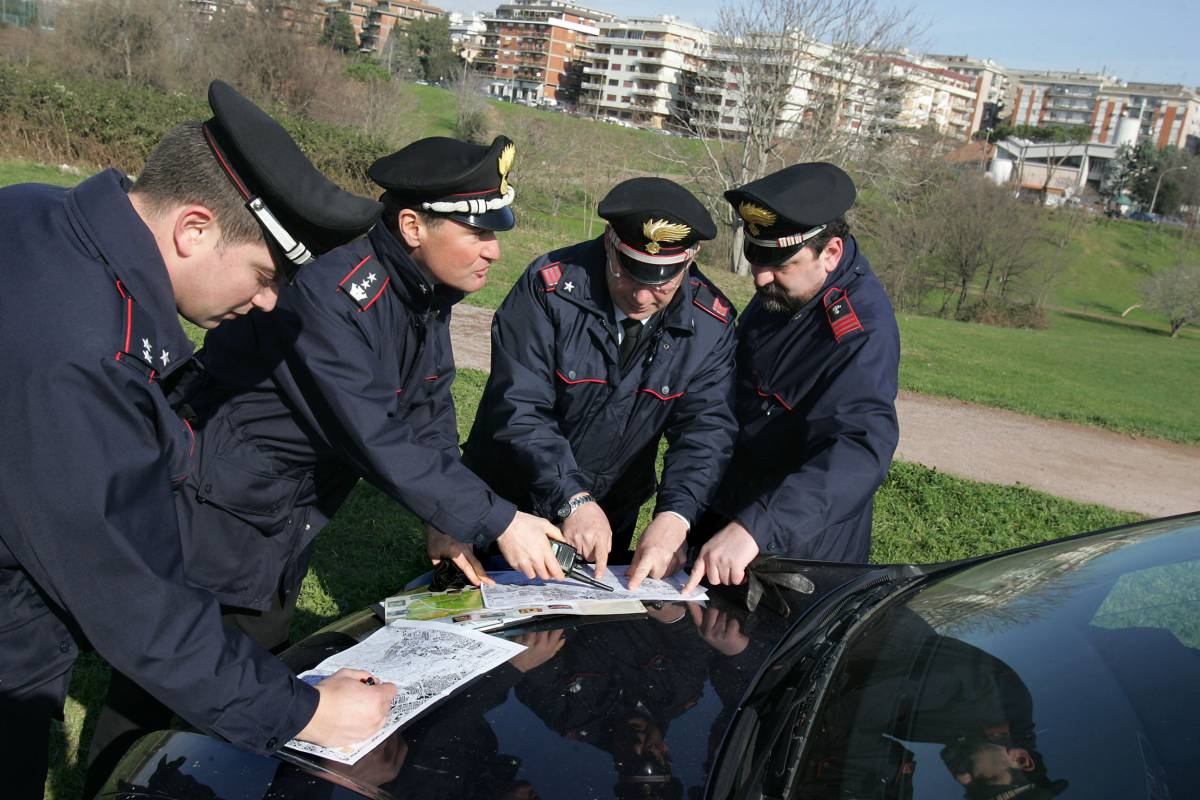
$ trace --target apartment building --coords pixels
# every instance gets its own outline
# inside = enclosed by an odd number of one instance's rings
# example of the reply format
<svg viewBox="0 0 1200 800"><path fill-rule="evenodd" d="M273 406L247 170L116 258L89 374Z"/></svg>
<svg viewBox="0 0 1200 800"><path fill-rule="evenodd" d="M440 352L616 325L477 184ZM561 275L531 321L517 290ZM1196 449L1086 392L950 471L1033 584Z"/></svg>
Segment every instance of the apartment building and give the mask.
<svg viewBox="0 0 1200 800"><path fill-rule="evenodd" d="M592 50L591 38L599 34L601 24L613 22L614 15L559 0L514 0L498 7L493 15L484 19L486 30L472 68L489 80L489 92L494 96L537 103L576 102L583 68Z"/></svg>
<svg viewBox="0 0 1200 800"><path fill-rule="evenodd" d="M879 78L880 101L878 111L881 125L885 128L930 128L947 135L964 139L969 138L977 99L975 79L947 68L939 62L920 59L905 54L881 59L885 68Z"/></svg>
<svg viewBox="0 0 1200 800"><path fill-rule="evenodd" d="M1106 85L1099 94L1092 123L1093 133L1092 141L1103 143L1117 142L1119 122L1125 117L1139 120L1139 135L1150 139L1158 149L1174 146L1196 153L1200 152L1200 95L1193 89L1179 85L1122 82L1116 85Z"/></svg>
<svg viewBox="0 0 1200 800"><path fill-rule="evenodd" d="M1179 85L1125 82L1116 77L1096 74L1039 72L1014 70L1013 74L1018 83L1011 124L1047 125L1056 124L1084 125L1091 129L1090 141L1098 143L1116 143L1121 119L1134 118L1140 120L1140 135L1149 138L1159 150L1173 145L1196 153L1200 148L1200 97L1195 90Z"/></svg>
<svg viewBox="0 0 1200 800"><path fill-rule="evenodd" d="M1016 84L1009 70L990 59L978 59L965 55L931 54L930 59L941 63L954 72L974 79L974 87L976 98L969 127L968 136L973 136L983 125L986 111L989 105L994 109L1001 108L1007 113L1014 105Z"/></svg>
<svg viewBox="0 0 1200 800"><path fill-rule="evenodd" d="M337 0L327 4L327 15L342 11L349 17L359 43L359 51L363 53L382 55L396 29L404 29L412 20L443 17L447 12L438 7L423 3L418 0Z"/></svg>
<svg viewBox="0 0 1200 800"><path fill-rule="evenodd" d="M703 55L710 37L706 30L678 21L673 15L612 21L601 26L599 34L592 38L593 51L583 70L579 101L580 107L599 116L628 121L635 125L660 129L685 126L690 119L697 73L704 65Z"/></svg>
<svg viewBox="0 0 1200 800"><path fill-rule="evenodd" d="M452 12L449 16L449 27L451 43L454 50L463 60L470 65L479 54L486 31L485 15L476 13L469 17L459 12Z"/></svg>

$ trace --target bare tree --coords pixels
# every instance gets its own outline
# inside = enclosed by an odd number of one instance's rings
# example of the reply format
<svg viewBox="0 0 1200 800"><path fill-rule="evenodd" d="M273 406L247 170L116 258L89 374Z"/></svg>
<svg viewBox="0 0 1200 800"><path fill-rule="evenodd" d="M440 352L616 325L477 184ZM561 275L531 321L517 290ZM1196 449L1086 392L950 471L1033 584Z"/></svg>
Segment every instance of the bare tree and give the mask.
<svg viewBox="0 0 1200 800"><path fill-rule="evenodd" d="M491 111L482 94L485 81L465 63L456 70L452 86L455 95L457 107L457 116L454 130L456 138L475 143L486 143L490 141L490 133L493 123Z"/></svg>
<svg viewBox="0 0 1200 800"><path fill-rule="evenodd" d="M746 272L741 253L740 221L720 196L726 190L750 182L789 163L826 160L846 165L869 146L876 128L877 78L886 67L878 55L906 44L915 33L912 11L895 10L876 0L754 0L722 4L715 39L698 73L684 118L693 132L702 137L703 158L675 156L687 168L718 220L730 231L728 265L733 271Z"/></svg>
<svg viewBox="0 0 1200 800"><path fill-rule="evenodd" d="M173 1L147 0L85 0L65 8L58 17L57 27L64 40L63 58L87 72L105 77L122 78L128 83L139 82L155 83L168 53L168 30L180 10Z"/></svg>
<svg viewBox="0 0 1200 800"><path fill-rule="evenodd" d="M1029 255L1030 230L1036 225L1035 210L1015 200L1008 192L978 175L963 175L934 202L929 220L937 225L939 239L936 256L946 278L946 285L954 288L944 296L941 312L945 313L951 300L955 300L955 315L960 312L973 285L982 281L980 292L985 298L994 287L1003 299L1017 278L1034 264Z"/></svg>
<svg viewBox="0 0 1200 800"><path fill-rule="evenodd" d="M1171 269L1158 273L1143 283L1141 290L1144 301L1143 305L1147 310L1165 315L1168 320L1171 338L1176 338L1182 328L1186 325L1200 320L1200 268L1180 265Z"/></svg>

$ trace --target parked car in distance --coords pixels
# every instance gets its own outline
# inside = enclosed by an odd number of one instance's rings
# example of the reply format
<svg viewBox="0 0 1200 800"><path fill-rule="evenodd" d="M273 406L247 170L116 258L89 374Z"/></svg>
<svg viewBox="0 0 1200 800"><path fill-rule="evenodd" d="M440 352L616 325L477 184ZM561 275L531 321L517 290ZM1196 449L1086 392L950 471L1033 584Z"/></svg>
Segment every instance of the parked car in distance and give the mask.
<svg viewBox="0 0 1200 800"><path fill-rule="evenodd" d="M157 798L329 799L502 798L947 798L973 800L1044 800L1054 797L1168 798L1194 796L1200 772L1200 513L1072 537L965 562L931 566L852 566L786 561L790 589L763 575L764 601L750 614L743 607L744 592L710 591L710 603L648 605L646 616L608 619L561 618L503 632L528 649L412 722L354 767L309 759L285 750L268 759L192 732L162 732L143 739L122 763L100 796L114 800ZM290 666L303 670L370 634L380 623L368 609L311 636L284 654Z"/></svg>

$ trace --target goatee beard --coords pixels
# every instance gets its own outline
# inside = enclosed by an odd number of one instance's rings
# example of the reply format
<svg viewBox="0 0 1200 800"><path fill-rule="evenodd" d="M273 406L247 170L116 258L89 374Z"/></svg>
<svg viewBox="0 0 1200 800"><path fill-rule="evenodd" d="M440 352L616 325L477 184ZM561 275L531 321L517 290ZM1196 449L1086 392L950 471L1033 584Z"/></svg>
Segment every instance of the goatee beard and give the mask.
<svg viewBox="0 0 1200 800"><path fill-rule="evenodd" d="M761 307L770 314L789 314L794 313L804 306L808 301L790 297L777 283L770 283L764 286L757 286L756 291Z"/></svg>

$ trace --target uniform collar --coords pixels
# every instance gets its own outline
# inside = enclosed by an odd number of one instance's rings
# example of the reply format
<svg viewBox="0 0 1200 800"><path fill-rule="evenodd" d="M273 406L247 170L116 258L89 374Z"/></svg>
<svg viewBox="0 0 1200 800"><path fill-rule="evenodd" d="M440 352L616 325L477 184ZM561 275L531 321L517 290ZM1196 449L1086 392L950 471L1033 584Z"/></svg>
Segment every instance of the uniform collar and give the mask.
<svg viewBox="0 0 1200 800"><path fill-rule="evenodd" d="M856 240L853 236L847 236L844 240L845 244L842 255L835 270L827 276L826 280L815 296L797 311L793 312L789 319L782 314L777 315L778 320L797 321L806 319L822 306L824 295L832 288L848 289L866 270L861 260ZM750 301L756 306L762 308L757 296ZM747 311L752 310L747 306ZM768 312L761 311L764 315Z"/></svg>
<svg viewBox="0 0 1200 800"><path fill-rule="evenodd" d="M80 233L83 245L106 263L140 308L151 317L159 338L156 346L169 352L171 359L161 373L166 375L192 355L193 346L179 322L174 294L166 266L153 234L134 209L127 195L133 182L119 171L110 168L82 182L68 193L68 214Z"/></svg>
<svg viewBox="0 0 1200 800"><path fill-rule="evenodd" d="M382 224L377 224L367 236L380 261L388 270L392 278L392 288L406 304L422 312L434 308L448 308L464 298L466 293L441 285L434 285L427 279L397 237Z"/></svg>
<svg viewBox="0 0 1200 800"><path fill-rule="evenodd" d="M616 320L615 306L610 297L605 276L607 259L602 236L584 243L582 252L571 263L562 265L562 274L555 288L556 295L608 320ZM694 331L692 277L690 272L683 277L680 287L671 303L667 308L659 312L664 327L689 332Z"/></svg>

